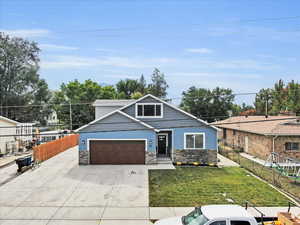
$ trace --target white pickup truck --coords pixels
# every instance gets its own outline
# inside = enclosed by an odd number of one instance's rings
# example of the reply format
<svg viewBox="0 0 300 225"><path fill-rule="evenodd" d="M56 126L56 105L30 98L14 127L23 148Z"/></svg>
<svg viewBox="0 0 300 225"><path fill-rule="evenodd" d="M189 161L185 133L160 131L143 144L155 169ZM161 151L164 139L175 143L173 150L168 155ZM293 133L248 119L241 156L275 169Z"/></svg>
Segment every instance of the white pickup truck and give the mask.
<svg viewBox="0 0 300 225"><path fill-rule="evenodd" d="M255 217L248 213L246 209L238 205L210 205L206 206L198 207L186 216L169 218L160 220L154 223L156 225L258 225L257 221L256 221Z"/></svg>

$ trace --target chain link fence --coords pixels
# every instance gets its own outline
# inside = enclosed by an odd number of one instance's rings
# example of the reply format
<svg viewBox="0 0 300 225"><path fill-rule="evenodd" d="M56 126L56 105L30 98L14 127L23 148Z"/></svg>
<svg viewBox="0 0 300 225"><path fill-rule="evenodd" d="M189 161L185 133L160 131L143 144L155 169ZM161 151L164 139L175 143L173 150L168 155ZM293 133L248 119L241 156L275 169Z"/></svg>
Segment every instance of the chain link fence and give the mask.
<svg viewBox="0 0 300 225"><path fill-rule="evenodd" d="M248 159L240 155L241 150L236 150L230 147L220 144L219 147L219 153L224 156L238 163L242 167L246 169L264 180L284 191L292 197L298 202L300 203L300 179L291 178L283 175L274 168L267 167L256 162Z"/></svg>

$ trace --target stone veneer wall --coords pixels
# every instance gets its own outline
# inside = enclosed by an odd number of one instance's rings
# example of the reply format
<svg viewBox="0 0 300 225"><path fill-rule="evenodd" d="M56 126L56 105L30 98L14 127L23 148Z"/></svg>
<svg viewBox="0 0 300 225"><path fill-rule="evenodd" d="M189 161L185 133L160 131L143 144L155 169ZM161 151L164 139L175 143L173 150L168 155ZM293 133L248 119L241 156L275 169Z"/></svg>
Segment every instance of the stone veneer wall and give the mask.
<svg viewBox="0 0 300 225"><path fill-rule="evenodd" d="M79 150L79 165L88 165L89 163L89 152L86 150Z"/></svg>
<svg viewBox="0 0 300 225"><path fill-rule="evenodd" d="M288 142L296 142L300 143L300 135L298 136L281 136L276 138L275 141L275 152L276 152L287 157L296 158L296 159L300 159L300 150L288 150L290 151L285 150L285 143Z"/></svg>
<svg viewBox="0 0 300 225"><path fill-rule="evenodd" d="M157 163L157 159L156 154L155 152L146 152L145 155L145 164L155 164Z"/></svg>
<svg viewBox="0 0 300 225"><path fill-rule="evenodd" d="M175 150L173 154L173 161L176 162L189 163L198 162L202 164L217 164L217 150L205 150L207 149L202 150L198 149L200 150Z"/></svg>

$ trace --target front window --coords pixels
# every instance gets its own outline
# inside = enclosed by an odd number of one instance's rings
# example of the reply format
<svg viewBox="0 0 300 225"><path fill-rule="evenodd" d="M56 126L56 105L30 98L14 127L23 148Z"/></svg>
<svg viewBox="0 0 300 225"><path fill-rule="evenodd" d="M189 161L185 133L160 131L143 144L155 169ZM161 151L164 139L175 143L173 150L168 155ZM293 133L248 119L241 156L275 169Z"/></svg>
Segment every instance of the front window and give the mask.
<svg viewBox="0 0 300 225"><path fill-rule="evenodd" d="M205 135L204 133L185 133L185 149L204 149Z"/></svg>
<svg viewBox="0 0 300 225"><path fill-rule="evenodd" d="M187 215L182 217L182 221L183 225L203 225L209 221L202 213L201 209L200 208L196 208L196 209Z"/></svg>
<svg viewBox="0 0 300 225"><path fill-rule="evenodd" d="M288 151L295 151L300 150L299 145L299 143L297 142L287 142L285 145L285 150Z"/></svg>
<svg viewBox="0 0 300 225"><path fill-rule="evenodd" d="M145 118L162 117L162 104L160 103L137 103L136 106L137 107L136 112L136 117L139 118Z"/></svg>

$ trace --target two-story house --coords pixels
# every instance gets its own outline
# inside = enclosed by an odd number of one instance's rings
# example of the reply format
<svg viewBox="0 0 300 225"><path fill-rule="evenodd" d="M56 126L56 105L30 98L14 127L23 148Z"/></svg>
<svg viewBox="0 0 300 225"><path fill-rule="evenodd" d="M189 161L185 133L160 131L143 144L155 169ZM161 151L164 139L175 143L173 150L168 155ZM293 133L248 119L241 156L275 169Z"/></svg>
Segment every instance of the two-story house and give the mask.
<svg viewBox="0 0 300 225"><path fill-rule="evenodd" d="M94 103L96 119L88 124L78 129L80 135L79 146L79 164L148 164L155 163L159 157L169 158L174 162L197 162L207 164L217 162L217 128L169 103L149 94L137 100L98 100Z"/></svg>
<svg viewBox="0 0 300 225"><path fill-rule="evenodd" d="M32 128L33 124L31 123L21 123L2 116L0 116L0 154L6 154L13 153L25 147L32 139Z"/></svg>

